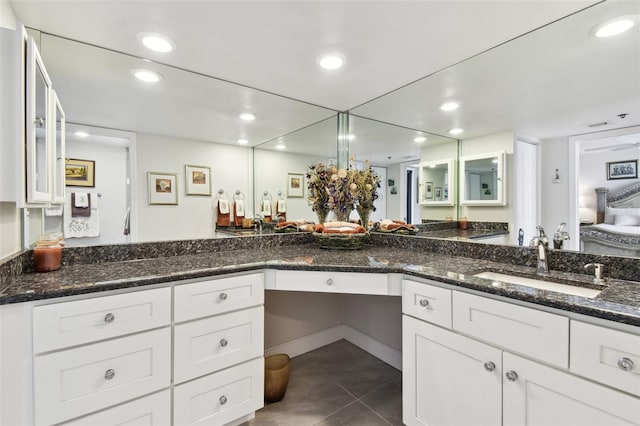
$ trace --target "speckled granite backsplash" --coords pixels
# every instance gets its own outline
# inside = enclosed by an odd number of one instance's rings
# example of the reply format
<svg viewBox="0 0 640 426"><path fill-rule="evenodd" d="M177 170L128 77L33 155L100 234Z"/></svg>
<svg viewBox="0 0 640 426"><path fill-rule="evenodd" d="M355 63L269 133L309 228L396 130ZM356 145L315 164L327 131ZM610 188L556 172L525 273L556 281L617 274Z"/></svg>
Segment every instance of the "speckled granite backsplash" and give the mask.
<svg viewBox="0 0 640 426"><path fill-rule="evenodd" d="M138 243L118 245L66 248L63 251L62 265L90 264L152 258L168 257L251 249L262 249L267 250L284 245L315 244L311 234L276 234L256 237L225 238ZM445 255L465 257L532 267L537 263L537 255L534 249L527 247L506 246L411 236L407 236L372 233L370 243L382 247L399 248ZM593 262L605 264L605 277L627 280L640 281L640 259L588 254L566 251L549 250L550 269L581 274L585 274L584 265ZM33 272L33 251L26 251L12 257L0 265L0 278L15 276L23 272Z"/></svg>

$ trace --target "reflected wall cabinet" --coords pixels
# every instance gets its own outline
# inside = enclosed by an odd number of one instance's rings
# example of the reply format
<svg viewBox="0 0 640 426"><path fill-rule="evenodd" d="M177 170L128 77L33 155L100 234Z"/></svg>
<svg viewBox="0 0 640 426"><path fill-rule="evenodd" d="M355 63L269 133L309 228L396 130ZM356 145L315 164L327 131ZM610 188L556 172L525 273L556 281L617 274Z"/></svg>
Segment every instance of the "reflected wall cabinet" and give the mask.
<svg viewBox="0 0 640 426"><path fill-rule="evenodd" d="M2 29L2 42L1 49L3 58L2 81L3 97L2 102L2 132L3 154L0 160L2 164L2 187L0 191L0 201L16 202L17 207L41 207L50 204L59 204L64 202L65 193L64 182L64 125L65 117L60 101L53 90L51 81L34 40L21 26L17 30Z"/></svg>
<svg viewBox="0 0 640 426"><path fill-rule="evenodd" d="M505 185L506 178L505 159L505 152L491 153L460 157L460 205L483 206L502 206L506 205Z"/></svg>
<svg viewBox="0 0 640 426"><path fill-rule="evenodd" d="M420 190L419 199L421 205L444 206L451 206L455 205L455 160L451 159L444 159L435 161L421 162L419 168Z"/></svg>

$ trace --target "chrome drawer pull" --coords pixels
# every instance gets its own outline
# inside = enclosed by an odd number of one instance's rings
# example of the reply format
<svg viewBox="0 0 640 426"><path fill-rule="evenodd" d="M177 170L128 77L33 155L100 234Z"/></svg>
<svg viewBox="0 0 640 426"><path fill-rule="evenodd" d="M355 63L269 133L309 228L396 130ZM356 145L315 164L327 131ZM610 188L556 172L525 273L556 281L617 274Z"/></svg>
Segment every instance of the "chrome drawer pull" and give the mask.
<svg viewBox="0 0 640 426"><path fill-rule="evenodd" d="M507 372L506 371L505 375L508 381L514 382L518 379L518 375L515 371L511 370Z"/></svg>
<svg viewBox="0 0 640 426"><path fill-rule="evenodd" d="M421 299L420 302L419 302L422 307L426 307L430 304L429 303L428 299Z"/></svg>
<svg viewBox="0 0 640 426"><path fill-rule="evenodd" d="M219 343L221 347L226 347L228 345L228 341L227 340L223 338L224 339L221 339Z"/></svg>
<svg viewBox="0 0 640 426"><path fill-rule="evenodd" d="M617 364L619 368L625 371L630 371L632 370L634 366L634 362L630 359L626 357L624 357L619 360L618 360Z"/></svg>
<svg viewBox="0 0 640 426"><path fill-rule="evenodd" d="M220 396L219 401L221 405L225 405L226 404L228 400L226 396L225 395L221 395L223 396Z"/></svg>
<svg viewBox="0 0 640 426"><path fill-rule="evenodd" d="M114 378L115 374L115 371L112 369L108 369L105 373L104 377L105 377L106 380L110 380Z"/></svg>
<svg viewBox="0 0 640 426"><path fill-rule="evenodd" d="M104 318L104 322L107 323L111 323L115 320L115 316L111 313L107 313Z"/></svg>
<svg viewBox="0 0 640 426"><path fill-rule="evenodd" d="M491 362L492 361L488 361L484 363L484 369L490 372L494 371L496 367L495 363Z"/></svg>
<svg viewBox="0 0 640 426"><path fill-rule="evenodd" d="M227 299L228 297L227 293L222 292L219 296L220 300L224 300L223 301Z"/></svg>
<svg viewBox="0 0 640 426"><path fill-rule="evenodd" d="M327 279L326 284L329 285L333 285L334 282L333 279L329 278L331 279Z"/></svg>

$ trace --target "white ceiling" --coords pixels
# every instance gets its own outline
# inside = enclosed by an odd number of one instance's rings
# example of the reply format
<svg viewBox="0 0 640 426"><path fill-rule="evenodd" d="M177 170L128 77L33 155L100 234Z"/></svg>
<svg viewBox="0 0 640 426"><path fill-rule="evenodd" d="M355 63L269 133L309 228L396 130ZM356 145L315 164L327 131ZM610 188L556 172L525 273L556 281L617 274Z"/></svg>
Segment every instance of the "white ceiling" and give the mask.
<svg viewBox="0 0 640 426"><path fill-rule="evenodd" d="M131 1L57 1L11 0L19 20L32 28L136 55L338 110L347 110L378 96L595 3L584 0L491 1L487 0L367 1ZM142 31L155 31L168 35L177 43L177 51L167 54L151 54L136 41L136 34ZM347 57L346 66L335 72L325 72L316 65L316 57L328 51L339 51Z"/></svg>
<svg viewBox="0 0 640 426"><path fill-rule="evenodd" d="M338 110L406 127L392 127L352 117L352 154L382 166L420 155L420 147L412 141L417 129L445 136L451 127L465 127L464 139L510 130L532 139L552 138L640 124L640 27L612 39L600 40L588 35L589 30L604 19L628 13L640 14L640 0L584 1L580 0L494 1L481 0L371 1L184 1L112 0L58 1L11 0L18 19L31 28L136 56L129 56L43 34L42 53L70 121L125 130L232 144L240 137L251 140L251 146L273 139L262 147L272 150L281 134L289 150L322 157L335 152L336 129L334 120L295 131L331 116ZM179 48L165 55L149 52L136 41L137 32L154 30L172 37ZM155 88L134 84L128 69L143 62L143 58L152 59L144 64L161 72L166 78ZM347 56L346 66L330 73L316 66L316 55L328 51L338 51ZM457 111L445 114L437 108L442 101L452 99L462 103ZM259 115L254 123L239 122L238 114L248 109ZM256 90L205 77L212 76L260 89ZM587 124L604 121L609 124L592 130ZM431 136L428 144L447 140ZM627 112L625 120L616 116Z"/></svg>

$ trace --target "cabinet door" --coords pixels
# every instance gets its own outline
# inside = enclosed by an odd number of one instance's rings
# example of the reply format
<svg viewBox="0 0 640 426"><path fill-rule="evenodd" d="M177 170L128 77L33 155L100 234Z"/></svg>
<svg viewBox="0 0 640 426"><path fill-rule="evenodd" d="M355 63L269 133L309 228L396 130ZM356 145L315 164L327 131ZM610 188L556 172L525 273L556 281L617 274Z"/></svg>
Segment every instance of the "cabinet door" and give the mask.
<svg viewBox="0 0 640 426"><path fill-rule="evenodd" d="M503 368L505 372L503 393L504 425L551 426L556 425L560 426L575 425L585 426L628 425L640 425L640 399L631 396L566 373L508 353L503 354Z"/></svg>
<svg viewBox="0 0 640 426"><path fill-rule="evenodd" d="M26 164L27 202L45 203L51 201L51 182L50 178L51 156L51 141L52 125L50 118L50 111L51 81L32 37L30 37L28 46L27 63L27 88L26 111Z"/></svg>
<svg viewBox="0 0 640 426"><path fill-rule="evenodd" d="M501 425L501 351L492 347L404 315L403 320L403 422L407 425Z"/></svg>
<svg viewBox="0 0 640 426"><path fill-rule="evenodd" d="M52 202L58 204L64 204L65 200L65 145L66 117L56 92L51 90L51 110L54 127L52 137L52 153L51 157L52 176Z"/></svg>

